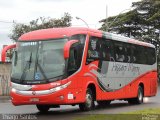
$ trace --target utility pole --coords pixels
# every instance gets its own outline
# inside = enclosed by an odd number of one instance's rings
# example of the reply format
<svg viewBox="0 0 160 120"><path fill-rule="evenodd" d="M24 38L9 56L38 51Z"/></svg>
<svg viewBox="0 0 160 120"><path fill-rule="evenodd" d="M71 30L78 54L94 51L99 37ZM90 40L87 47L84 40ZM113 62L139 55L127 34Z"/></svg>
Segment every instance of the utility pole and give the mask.
<svg viewBox="0 0 160 120"><path fill-rule="evenodd" d="M108 30L108 6L106 4L106 33Z"/></svg>

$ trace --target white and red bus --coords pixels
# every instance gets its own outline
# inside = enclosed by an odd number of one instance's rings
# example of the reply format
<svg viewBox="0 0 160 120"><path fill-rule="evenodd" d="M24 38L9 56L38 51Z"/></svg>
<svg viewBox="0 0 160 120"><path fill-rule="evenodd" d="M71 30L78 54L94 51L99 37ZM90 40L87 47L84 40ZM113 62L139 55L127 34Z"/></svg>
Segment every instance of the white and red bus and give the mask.
<svg viewBox="0 0 160 120"><path fill-rule="evenodd" d="M12 62L11 83L12 88L10 94L12 103L15 105L24 105L35 104L40 112L47 112L52 107L58 107L61 105L74 105L79 104L80 110L90 110L94 108L94 100L100 105L110 104L111 101L116 100L126 100L132 104L139 104L143 103L143 97L148 97L155 96L157 91L157 65L155 49L154 45L129 38L120 36L113 34L86 28L80 28L68 27L66 28L56 28L39 30L27 33L21 36L15 45L8 46L2 50L2 60L4 63L7 50L15 47L15 50Z"/></svg>

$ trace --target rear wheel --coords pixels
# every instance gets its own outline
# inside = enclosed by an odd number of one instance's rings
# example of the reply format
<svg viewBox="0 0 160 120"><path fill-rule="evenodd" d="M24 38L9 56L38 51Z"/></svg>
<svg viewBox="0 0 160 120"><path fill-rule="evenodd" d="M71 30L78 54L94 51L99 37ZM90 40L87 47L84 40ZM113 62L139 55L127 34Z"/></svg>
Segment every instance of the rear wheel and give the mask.
<svg viewBox="0 0 160 120"><path fill-rule="evenodd" d="M50 106L48 105L36 105L37 109L41 112L44 113L48 112L48 111L50 108Z"/></svg>
<svg viewBox="0 0 160 120"><path fill-rule="evenodd" d="M133 104L139 104L143 103L144 91L142 87L140 85L138 89L138 94L136 98L129 99L128 102L128 103Z"/></svg>
<svg viewBox="0 0 160 120"><path fill-rule="evenodd" d="M101 107L109 106L111 102L111 100L104 100L102 101L97 101L98 105Z"/></svg>
<svg viewBox="0 0 160 120"><path fill-rule="evenodd" d="M86 99L84 103L79 104L79 106L80 110L84 111L88 111L93 109L95 106L94 102L94 98L92 90L89 88L88 88L86 92Z"/></svg>

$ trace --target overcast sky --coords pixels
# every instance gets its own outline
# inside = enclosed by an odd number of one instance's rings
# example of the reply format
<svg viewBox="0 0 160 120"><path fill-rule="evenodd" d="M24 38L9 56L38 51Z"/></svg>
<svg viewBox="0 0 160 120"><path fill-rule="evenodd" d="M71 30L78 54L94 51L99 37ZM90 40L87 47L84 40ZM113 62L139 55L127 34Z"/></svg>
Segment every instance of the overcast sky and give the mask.
<svg viewBox="0 0 160 120"><path fill-rule="evenodd" d="M73 26L80 26L85 27L84 23L80 20L76 20L75 17L77 16L81 18L86 21L91 28L97 28L101 25L97 22L99 21L105 18L106 18L106 5L107 7L107 16L110 16L117 15L123 11L126 12L127 10L125 11L123 10L131 8L132 2L141 1L139 0L0 0L0 49L3 44L10 44L13 42L9 39L8 34L11 33L13 23L9 23L13 21L13 20L17 22L18 23L29 23L30 21L35 19L39 17L44 17L59 18L63 16L64 12L68 12L73 18L72 22Z"/></svg>

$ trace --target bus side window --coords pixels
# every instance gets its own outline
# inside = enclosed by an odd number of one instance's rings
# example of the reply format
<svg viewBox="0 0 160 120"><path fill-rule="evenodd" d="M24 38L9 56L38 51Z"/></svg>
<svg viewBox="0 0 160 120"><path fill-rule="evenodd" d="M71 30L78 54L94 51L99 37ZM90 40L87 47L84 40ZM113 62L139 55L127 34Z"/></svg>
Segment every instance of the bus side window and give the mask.
<svg viewBox="0 0 160 120"><path fill-rule="evenodd" d="M145 52L146 52L143 46L136 45L135 53L136 55L136 62L134 63L142 64L146 64L147 62L147 60Z"/></svg>
<svg viewBox="0 0 160 120"><path fill-rule="evenodd" d="M115 53L116 61L119 62L124 62L125 60L125 50L122 43L115 43Z"/></svg>
<svg viewBox="0 0 160 120"><path fill-rule="evenodd" d="M114 58L113 46L111 41L109 40L107 40L103 39L101 43L102 47L101 49L102 51L101 55L102 53L102 60L107 61L115 61Z"/></svg>
<svg viewBox="0 0 160 120"><path fill-rule="evenodd" d="M147 64L148 59L147 58L148 55L146 54L148 54L147 51L146 47L140 47L141 51L141 64Z"/></svg>
<svg viewBox="0 0 160 120"><path fill-rule="evenodd" d="M99 60L101 58L100 55L100 47L101 49L100 41L102 41L98 39L100 38L94 37L90 37L89 45L88 48L88 52L87 57L86 64L88 64L96 60Z"/></svg>
<svg viewBox="0 0 160 120"><path fill-rule="evenodd" d="M146 48L147 53L146 51L147 55L147 64L149 65L153 65L156 61L156 57L155 59L156 54L155 56L156 53L154 48Z"/></svg>
<svg viewBox="0 0 160 120"><path fill-rule="evenodd" d="M137 51L135 46L131 46L131 63L137 63L137 54L136 56L137 52L136 54Z"/></svg>
<svg viewBox="0 0 160 120"><path fill-rule="evenodd" d="M130 63L132 62L132 58L131 54L132 56L131 47L128 43L125 48L126 57L124 58L126 58L125 61L125 62Z"/></svg>
<svg viewBox="0 0 160 120"><path fill-rule="evenodd" d="M147 62L146 50L145 49L143 46L136 45L132 45L132 63L141 64L146 64Z"/></svg>

